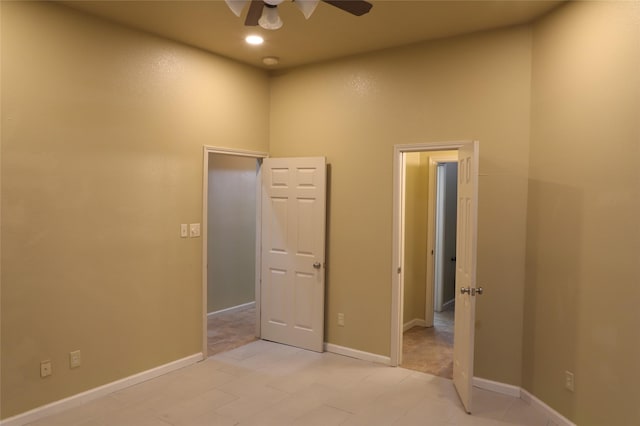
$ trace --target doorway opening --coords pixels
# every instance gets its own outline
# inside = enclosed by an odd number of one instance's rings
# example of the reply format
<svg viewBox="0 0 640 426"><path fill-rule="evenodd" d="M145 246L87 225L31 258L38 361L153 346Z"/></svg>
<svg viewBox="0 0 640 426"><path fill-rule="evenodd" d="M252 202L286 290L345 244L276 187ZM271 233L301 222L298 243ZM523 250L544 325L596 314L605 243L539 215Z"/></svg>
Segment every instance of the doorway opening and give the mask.
<svg viewBox="0 0 640 426"><path fill-rule="evenodd" d="M236 150L224 148L204 147L203 182L202 354L211 354L209 340L210 335L219 341L231 336L237 341L238 329L231 329L229 334L218 335L208 327L208 318L233 313L242 313L246 319L254 320L254 333L246 338L260 338L301 348L322 352L324 331L324 292L326 197L326 161L325 157L283 158L268 158L266 153ZM241 276L244 282L244 296L238 296L226 305L215 305L237 290L236 285ZM230 275L232 290L214 287L225 278ZM231 170L242 169L241 178L236 172L232 180L226 174ZM226 324L240 322L239 318L227 319ZM223 221L216 218L217 210L222 210ZM236 229L242 215L244 225ZM253 295L250 289L250 280L254 281ZM224 343L222 351L232 348ZM235 342L234 346L242 346L241 342Z"/></svg>
<svg viewBox="0 0 640 426"><path fill-rule="evenodd" d="M394 146L393 177L393 211L392 266L391 323L390 362L392 366L402 365L403 352L404 305L405 281L409 272L404 268L407 255L405 248L406 226L405 213L406 207L406 166L408 154L417 152L456 151L458 164L455 279L455 309L453 355L453 383L467 412L471 412L472 401L473 363L475 331L475 296L483 293L482 289L476 286L478 181L479 171L479 141L462 141L458 142L426 143ZM425 303L426 308L435 306L431 303ZM428 296L434 293L425 291ZM425 324L429 318L425 316Z"/></svg>
<svg viewBox="0 0 640 426"><path fill-rule="evenodd" d="M267 154L205 147L204 159L203 202L203 353L209 356L236 348L259 338L259 273L256 269L258 244L260 231L258 218L260 210L259 183L260 164Z"/></svg>
<svg viewBox="0 0 640 426"><path fill-rule="evenodd" d="M453 379L453 341L454 327L457 194L457 151L422 151L405 153L404 166L404 261L402 266L403 274L403 331L401 367Z"/></svg>

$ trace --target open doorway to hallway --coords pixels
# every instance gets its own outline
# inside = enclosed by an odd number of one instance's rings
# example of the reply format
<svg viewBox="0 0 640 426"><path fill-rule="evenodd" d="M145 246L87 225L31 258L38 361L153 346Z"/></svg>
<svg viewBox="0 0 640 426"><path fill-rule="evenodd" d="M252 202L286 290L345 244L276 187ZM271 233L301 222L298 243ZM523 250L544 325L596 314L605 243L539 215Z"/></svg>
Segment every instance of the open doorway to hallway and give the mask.
<svg viewBox="0 0 640 426"><path fill-rule="evenodd" d="M206 257L206 347L208 356L233 349L257 339L256 280L256 249L257 187L260 159L248 156L213 152L207 154L207 173L206 202L207 206L206 225L207 240Z"/></svg>
<svg viewBox="0 0 640 426"><path fill-rule="evenodd" d="M457 151L426 151L405 153L404 234L404 274L402 367L452 379L453 375L453 338L454 332L457 193Z"/></svg>

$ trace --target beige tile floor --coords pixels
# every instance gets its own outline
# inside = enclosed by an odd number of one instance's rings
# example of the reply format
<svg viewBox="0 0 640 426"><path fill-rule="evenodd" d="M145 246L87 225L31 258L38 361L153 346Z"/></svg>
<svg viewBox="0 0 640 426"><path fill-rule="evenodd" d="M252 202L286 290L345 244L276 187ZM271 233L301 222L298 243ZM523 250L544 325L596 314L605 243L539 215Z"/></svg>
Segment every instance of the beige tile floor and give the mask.
<svg viewBox="0 0 640 426"><path fill-rule="evenodd" d="M256 324L256 311L255 306L250 306L235 311L222 313L208 318L207 323L207 335L208 357L221 352L225 352L256 340L255 334Z"/></svg>
<svg viewBox="0 0 640 426"><path fill-rule="evenodd" d="M441 312L434 312L434 327L413 327L403 333L403 354L402 367L451 379L453 375L453 347L454 325L454 310L448 310Z"/></svg>
<svg viewBox="0 0 640 426"><path fill-rule="evenodd" d="M41 426L154 426L301 425L305 426L358 425L374 426L379 425L409 426L414 425L461 426L552 425L543 414L521 400L474 388L475 415L467 415L463 410L450 380L401 368L394 368L328 353L316 353L265 341L256 341L224 353L218 354L204 361L120 391L31 424Z"/></svg>

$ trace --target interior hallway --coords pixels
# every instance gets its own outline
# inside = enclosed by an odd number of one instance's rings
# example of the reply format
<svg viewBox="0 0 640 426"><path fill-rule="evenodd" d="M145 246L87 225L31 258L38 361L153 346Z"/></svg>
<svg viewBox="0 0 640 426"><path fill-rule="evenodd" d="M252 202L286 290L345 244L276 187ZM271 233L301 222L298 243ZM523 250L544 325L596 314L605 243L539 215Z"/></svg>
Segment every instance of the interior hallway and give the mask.
<svg viewBox="0 0 640 426"><path fill-rule="evenodd" d="M403 333L403 350L402 367L413 370L431 374L449 379L453 379L453 346L454 324L454 309L434 313L434 326L429 328L415 326Z"/></svg>
<svg viewBox="0 0 640 426"><path fill-rule="evenodd" d="M208 318L207 323L207 338L208 356L231 350L256 340L255 334L256 320L256 312L255 305L230 312L224 312Z"/></svg>
<svg viewBox="0 0 640 426"><path fill-rule="evenodd" d="M318 353L265 341L256 341L224 353L218 354L206 360L89 402L30 424L37 426L126 426L170 426L292 425L311 426L353 425L436 426L467 425L488 426L521 425L539 426L555 425L542 413L522 400L475 388L472 393L475 401L474 416L469 416L463 409L451 381L431 375L400 368L393 368L330 353Z"/></svg>

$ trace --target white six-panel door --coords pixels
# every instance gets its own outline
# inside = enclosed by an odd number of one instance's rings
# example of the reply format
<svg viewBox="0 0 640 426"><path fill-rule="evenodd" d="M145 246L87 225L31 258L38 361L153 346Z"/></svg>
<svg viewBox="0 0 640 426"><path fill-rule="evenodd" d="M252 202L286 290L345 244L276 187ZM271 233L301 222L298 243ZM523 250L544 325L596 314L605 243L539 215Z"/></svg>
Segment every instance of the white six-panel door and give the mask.
<svg viewBox="0 0 640 426"><path fill-rule="evenodd" d="M326 197L326 161L324 157L308 158L266 158L262 165L262 209L261 286L261 338L315 351L323 351L325 276L324 272Z"/></svg>
<svg viewBox="0 0 640 426"><path fill-rule="evenodd" d="M472 395L473 361L475 308L476 268L477 214L478 186L478 142L471 142L462 146L458 152L458 199L457 222L455 318L454 333L454 354L453 377L455 387L467 412L471 413ZM471 290L462 293L462 288Z"/></svg>

